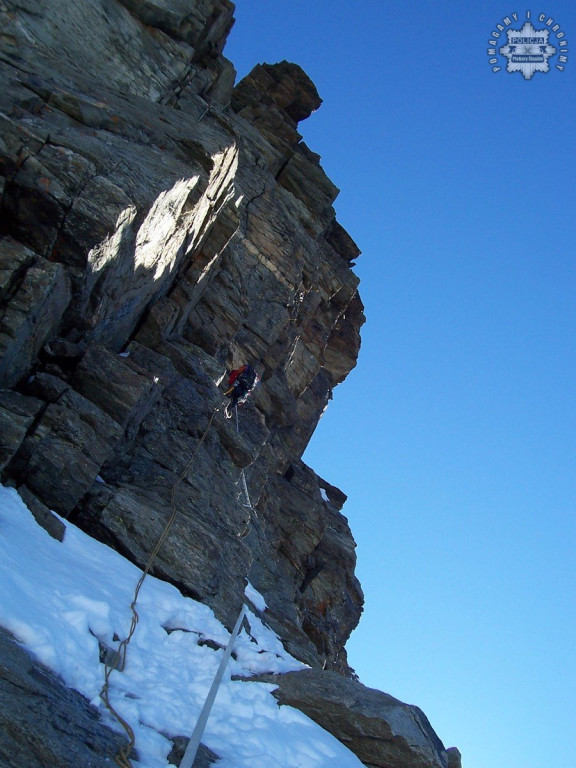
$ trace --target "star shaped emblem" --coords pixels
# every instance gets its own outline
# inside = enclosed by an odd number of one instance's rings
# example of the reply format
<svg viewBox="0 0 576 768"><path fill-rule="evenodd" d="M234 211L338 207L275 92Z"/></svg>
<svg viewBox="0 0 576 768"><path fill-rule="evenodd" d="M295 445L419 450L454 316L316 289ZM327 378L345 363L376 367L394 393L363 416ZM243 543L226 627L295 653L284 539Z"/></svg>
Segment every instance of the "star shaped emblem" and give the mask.
<svg viewBox="0 0 576 768"><path fill-rule="evenodd" d="M549 72L549 58L556 53L556 49L548 43L549 29L536 30L530 21L526 21L521 30L507 30L508 43L500 48L500 54L508 59L507 72L521 72L525 79L530 79L536 71Z"/></svg>

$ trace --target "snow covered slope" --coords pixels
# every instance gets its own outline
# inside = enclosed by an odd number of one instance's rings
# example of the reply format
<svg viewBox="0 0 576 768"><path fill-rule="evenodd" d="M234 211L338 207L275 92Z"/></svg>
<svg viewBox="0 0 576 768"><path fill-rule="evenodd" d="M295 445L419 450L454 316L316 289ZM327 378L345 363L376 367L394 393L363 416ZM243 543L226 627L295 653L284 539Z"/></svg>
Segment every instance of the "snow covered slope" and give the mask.
<svg viewBox="0 0 576 768"><path fill-rule="evenodd" d="M36 522L14 489L0 487L0 621L29 651L102 710L102 718L114 728L114 722L99 700L105 672L100 660L101 645L113 649L128 633L131 617L129 606L141 571L108 547L91 538L65 520L66 533L62 544L48 535ZM205 641L225 647L231 635L208 607L183 596L172 586L149 575L144 582L137 605L139 623L129 646L125 670L111 674L110 702L134 729L140 768L159 768L169 765L167 757L173 745L168 736L190 736L217 669L223 650L213 650ZM362 768L362 763L336 739L295 708L279 706L271 693L275 686L266 683L233 681L230 676L300 669L304 666L289 655L278 639L250 609L246 609L251 632L242 629L202 741L220 757L218 768ZM264 607L261 596L248 584L246 596L258 610Z"/></svg>

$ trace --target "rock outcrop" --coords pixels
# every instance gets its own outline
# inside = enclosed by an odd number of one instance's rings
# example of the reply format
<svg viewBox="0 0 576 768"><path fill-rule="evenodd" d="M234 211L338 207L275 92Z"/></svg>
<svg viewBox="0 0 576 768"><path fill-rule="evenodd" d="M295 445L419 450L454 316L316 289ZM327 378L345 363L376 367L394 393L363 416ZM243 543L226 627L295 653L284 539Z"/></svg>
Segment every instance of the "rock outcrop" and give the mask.
<svg viewBox="0 0 576 768"><path fill-rule="evenodd" d="M0 629L0 729L3 735L0 739L0 761L3 766L24 766L32 768L89 766L93 768L110 768L109 754L115 754L122 742L122 737L102 724L97 711L77 692L64 686L49 670L31 660L26 653L4 630Z"/></svg>
<svg viewBox="0 0 576 768"><path fill-rule="evenodd" d="M427 718L419 708L405 704L385 693L367 687L332 672L307 669L299 672L291 672L281 675L262 675L252 679L275 683L278 687L273 694L281 704L287 704L299 709L327 730L338 735L341 741L353 751L368 768L447 768L460 768L460 758L458 750L454 748L446 750L431 727Z"/></svg>
<svg viewBox="0 0 576 768"><path fill-rule="evenodd" d="M295 63L262 64L236 86L234 67L222 54L235 9L228 0L144 0L5 0L0 5L0 126L0 465L2 480L18 487L41 522L58 536L56 510L142 567L174 511L175 521L154 563L153 573L207 604L230 627L239 608L247 578L266 598L265 620L281 636L290 653L313 667L350 675L344 647L362 612L363 595L355 574L355 543L341 508L346 497L302 462L301 457L334 388L356 365L364 313L352 267L360 251L335 218L333 204L338 192L298 132L298 123L321 105L320 97L306 74ZM235 423L221 413L227 370L248 360L254 364L263 380Z"/></svg>

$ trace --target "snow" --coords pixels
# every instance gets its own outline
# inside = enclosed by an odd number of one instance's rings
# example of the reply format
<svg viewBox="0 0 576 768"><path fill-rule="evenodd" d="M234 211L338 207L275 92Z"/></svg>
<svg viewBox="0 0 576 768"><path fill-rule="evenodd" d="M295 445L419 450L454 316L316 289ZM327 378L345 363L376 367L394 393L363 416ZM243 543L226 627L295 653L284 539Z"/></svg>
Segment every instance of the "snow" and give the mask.
<svg viewBox="0 0 576 768"><path fill-rule="evenodd" d="M267 607L264 597L252 586L250 582L248 582L244 593L246 597L254 606L258 611L263 612Z"/></svg>
<svg viewBox="0 0 576 768"><path fill-rule="evenodd" d="M38 525L14 489L0 487L0 622L35 656L101 710L103 719L113 728L121 729L100 701L105 669L99 661L99 641L109 648L116 648L115 638L126 638L131 622L130 605L141 571L113 550L84 534L67 520L64 541L59 543ZM224 652L197 643L207 638L224 650L231 635L208 607L182 595L176 588L149 575L144 581L137 603L139 622L128 648L125 670L113 672L110 679L109 701L134 730L139 761L132 761L135 768L165 768L172 744L164 734L190 737ZM336 739L295 708L279 705L272 695L273 684L233 681L230 676L297 670L304 666L285 651L279 638L247 606L246 613L251 634L242 629L206 727L202 742L219 755L218 768L363 768L361 762ZM248 583L245 595L257 612L265 612L265 599Z"/></svg>

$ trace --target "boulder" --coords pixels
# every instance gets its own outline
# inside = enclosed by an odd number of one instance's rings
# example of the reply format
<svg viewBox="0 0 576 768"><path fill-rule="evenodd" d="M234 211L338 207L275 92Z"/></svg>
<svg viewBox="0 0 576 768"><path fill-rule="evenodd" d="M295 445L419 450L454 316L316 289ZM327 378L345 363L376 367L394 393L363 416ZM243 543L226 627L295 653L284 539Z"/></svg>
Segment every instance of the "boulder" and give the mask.
<svg viewBox="0 0 576 768"><path fill-rule="evenodd" d="M345 744L369 768L450 768L454 765L455 751L451 751L451 758L420 709L406 704L384 693L364 686L355 680L347 679L333 672L309 669L278 675L260 675L253 679L276 684L278 688L273 692L280 704L289 705L299 709Z"/></svg>

